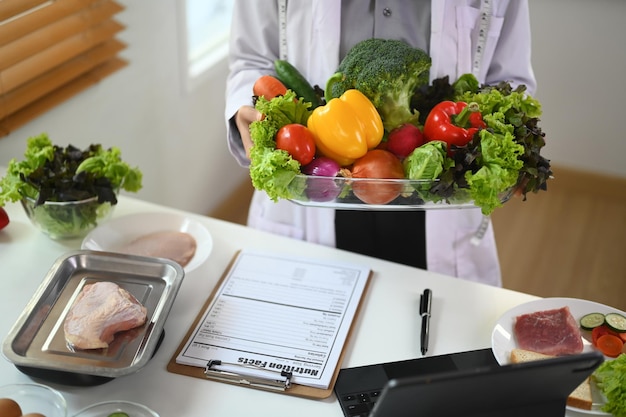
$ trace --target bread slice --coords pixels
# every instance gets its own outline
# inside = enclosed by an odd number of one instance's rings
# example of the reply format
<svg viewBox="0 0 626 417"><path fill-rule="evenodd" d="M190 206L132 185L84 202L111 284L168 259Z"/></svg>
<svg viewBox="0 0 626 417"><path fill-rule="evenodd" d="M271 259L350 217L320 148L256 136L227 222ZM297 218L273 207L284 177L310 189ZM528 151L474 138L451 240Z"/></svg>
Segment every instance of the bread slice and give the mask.
<svg viewBox="0 0 626 417"><path fill-rule="evenodd" d="M587 410L591 410L593 401L592 397L590 377L588 377L568 396L567 405L573 407ZM547 359L553 357L553 356L522 349L514 348L510 354L510 359L512 363L519 363L537 360Z"/></svg>
<svg viewBox="0 0 626 417"><path fill-rule="evenodd" d="M529 362L529 361L553 358L553 356L527 350L515 348L510 352L510 359L512 363L516 363Z"/></svg>
<svg viewBox="0 0 626 417"><path fill-rule="evenodd" d="M593 401L592 399L592 395L590 378L588 377L569 395L567 401L567 405L573 407L587 410L591 410Z"/></svg>

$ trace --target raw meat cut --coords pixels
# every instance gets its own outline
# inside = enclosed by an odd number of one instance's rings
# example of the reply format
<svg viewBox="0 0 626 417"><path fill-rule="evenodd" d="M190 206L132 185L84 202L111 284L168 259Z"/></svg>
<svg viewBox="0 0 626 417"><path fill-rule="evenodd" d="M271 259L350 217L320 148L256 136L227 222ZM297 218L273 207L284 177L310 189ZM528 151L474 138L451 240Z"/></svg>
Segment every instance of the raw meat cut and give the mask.
<svg viewBox="0 0 626 417"><path fill-rule="evenodd" d="M139 327L145 323L147 316L147 309L130 293L113 282L100 281L95 283L85 285L77 297L64 322L64 331L67 342L77 349L90 349L107 348L114 338L115 333Z"/></svg>
<svg viewBox="0 0 626 417"><path fill-rule="evenodd" d="M172 260L184 267L191 261L196 251L197 244L194 238L189 233L174 231L161 231L144 235L121 247L118 251L128 254L164 258Z"/></svg>
<svg viewBox="0 0 626 417"><path fill-rule="evenodd" d="M570 311L568 306L560 308L535 312L518 316L515 321L514 328L514 332L519 348L549 355L563 355L581 353L583 349L582 337L577 323Z"/></svg>

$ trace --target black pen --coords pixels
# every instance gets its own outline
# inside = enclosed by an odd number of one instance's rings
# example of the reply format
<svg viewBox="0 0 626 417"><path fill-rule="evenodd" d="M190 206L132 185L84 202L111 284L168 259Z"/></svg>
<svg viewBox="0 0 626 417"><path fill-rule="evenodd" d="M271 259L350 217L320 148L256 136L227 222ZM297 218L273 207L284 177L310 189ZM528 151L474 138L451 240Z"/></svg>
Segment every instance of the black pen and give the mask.
<svg viewBox="0 0 626 417"><path fill-rule="evenodd" d="M424 356L428 350L429 334L429 330L431 313L432 297L432 291L426 288L420 298L420 313L422 321L421 332L421 351Z"/></svg>

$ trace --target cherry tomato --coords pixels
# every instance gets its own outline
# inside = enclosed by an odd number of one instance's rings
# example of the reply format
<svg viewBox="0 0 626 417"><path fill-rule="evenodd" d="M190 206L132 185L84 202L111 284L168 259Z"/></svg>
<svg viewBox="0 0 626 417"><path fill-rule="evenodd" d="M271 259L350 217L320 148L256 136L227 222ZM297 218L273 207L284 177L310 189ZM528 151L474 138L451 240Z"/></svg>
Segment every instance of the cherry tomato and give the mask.
<svg viewBox="0 0 626 417"><path fill-rule="evenodd" d="M1 230L8 225L10 220L9 219L8 215L5 210L1 207L0 208L0 230Z"/></svg>
<svg viewBox="0 0 626 417"><path fill-rule="evenodd" d="M314 137L310 130L305 125L295 124L288 124L280 128L276 136L276 148L287 151L293 159L297 160L302 166L309 164L314 158L316 149Z"/></svg>

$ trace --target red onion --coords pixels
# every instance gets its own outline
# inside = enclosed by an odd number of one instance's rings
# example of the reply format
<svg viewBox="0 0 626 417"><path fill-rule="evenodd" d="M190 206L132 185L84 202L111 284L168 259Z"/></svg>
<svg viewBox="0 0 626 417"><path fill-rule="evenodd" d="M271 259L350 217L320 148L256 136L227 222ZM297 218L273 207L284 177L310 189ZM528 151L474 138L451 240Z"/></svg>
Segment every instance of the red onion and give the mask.
<svg viewBox="0 0 626 417"><path fill-rule="evenodd" d="M334 200L341 193L341 187L334 179L326 178L315 178L318 177L337 177L341 167L337 162L327 157L318 157L301 169L302 173L311 176L307 181L306 196L313 201L325 202Z"/></svg>
<svg viewBox="0 0 626 417"><path fill-rule="evenodd" d="M330 158L326 157L317 157L311 162L305 166L303 166L301 170L303 174L308 175L321 176L334 177L338 174L340 170L340 166L337 162Z"/></svg>

